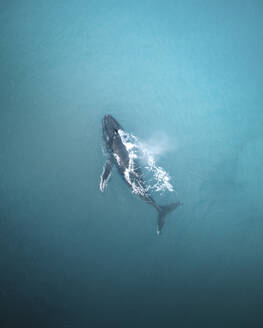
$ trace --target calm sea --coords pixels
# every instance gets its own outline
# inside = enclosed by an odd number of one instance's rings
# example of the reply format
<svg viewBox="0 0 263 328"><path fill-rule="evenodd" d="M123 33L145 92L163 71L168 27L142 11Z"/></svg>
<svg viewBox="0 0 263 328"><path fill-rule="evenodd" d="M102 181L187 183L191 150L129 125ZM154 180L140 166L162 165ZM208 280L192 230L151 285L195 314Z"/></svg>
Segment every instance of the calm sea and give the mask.
<svg viewBox="0 0 263 328"><path fill-rule="evenodd" d="M109 0L93 1L7 1L0 4L0 91L0 328L32 327L49 328L118 327L210 328L263 327L263 210L262 205L263 187L263 64L263 4L259 1L113 1ZM161 237L156 234L156 211L133 195L114 169L105 194L99 191L99 181L105 159L102 149L101 119L106 112L112 114L126 130L160 149L157 163L169 173L175 191L154 194L160 205L179 200L185 204L168 216Z"/></svg>

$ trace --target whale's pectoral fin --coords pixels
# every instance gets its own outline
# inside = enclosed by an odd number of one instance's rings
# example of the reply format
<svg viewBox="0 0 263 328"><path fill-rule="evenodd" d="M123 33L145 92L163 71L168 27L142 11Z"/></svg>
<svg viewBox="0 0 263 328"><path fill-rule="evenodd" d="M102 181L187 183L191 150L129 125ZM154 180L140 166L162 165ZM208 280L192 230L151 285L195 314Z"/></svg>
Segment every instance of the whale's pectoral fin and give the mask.
<svg viewBox="0 0 263 328"><path fill-rule="evenodd" d="M100 180L100 188L101 192L103 192L111 175L112 167L112 161L109 159L108 159L105 164L103 168L103 169Z"/></svg>

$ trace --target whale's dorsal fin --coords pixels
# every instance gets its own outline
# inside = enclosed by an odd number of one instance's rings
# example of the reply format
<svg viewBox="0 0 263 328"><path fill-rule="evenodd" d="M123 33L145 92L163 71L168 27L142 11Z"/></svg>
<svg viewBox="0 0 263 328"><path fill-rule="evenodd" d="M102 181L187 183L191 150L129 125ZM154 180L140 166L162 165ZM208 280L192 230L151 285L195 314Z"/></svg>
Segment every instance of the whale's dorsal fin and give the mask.
<svg viewBox="0 0 263 328"><path fill-rule="evenodd" d="M103 168L103 169L100 180L100 189L102 193L104 191L108 181L111 175L112 168L112 164L113 164L111 159L107 159L107 160Z"/></svg>

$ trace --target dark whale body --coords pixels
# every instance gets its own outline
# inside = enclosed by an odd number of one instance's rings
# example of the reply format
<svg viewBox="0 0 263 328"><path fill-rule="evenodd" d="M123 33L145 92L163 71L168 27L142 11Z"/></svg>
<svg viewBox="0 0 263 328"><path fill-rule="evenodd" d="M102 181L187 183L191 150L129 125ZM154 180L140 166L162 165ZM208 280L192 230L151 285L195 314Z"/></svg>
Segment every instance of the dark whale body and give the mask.
<svg viewBox="0 0 263 328"><path fill-rule="evenodd" d="M100 183L100 190L103 192L111 174L112 166L115 165L126 183L131 187L133 192L146 202L153 206L158 212L157 233L159 235L164 224L164 219L167 214L176 209L180 202L171 203L171 204L163 206L156 203L154 199L149 194L145 185L140 168L136 159L130 158L130 155L126 145L122 138L123 130L119 123L110 115L105 115L102 121L102 127L103 137L106 148L108 154L108 158L104 166Z"/></svg>

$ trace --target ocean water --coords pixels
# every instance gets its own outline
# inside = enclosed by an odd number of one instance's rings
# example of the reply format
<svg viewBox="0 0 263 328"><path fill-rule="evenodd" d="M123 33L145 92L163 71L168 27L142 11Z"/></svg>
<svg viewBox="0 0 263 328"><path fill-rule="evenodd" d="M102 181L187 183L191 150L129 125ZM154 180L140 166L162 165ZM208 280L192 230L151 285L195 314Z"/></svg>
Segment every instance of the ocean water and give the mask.
<svg viewBox="0 0 263 328"><path fill-rule="evenodd" d="M263 327L263 210L262 205L263 187L263 79L263 5L261 1L146 1L50 1L30 1L26 0L0 4L0 66L1 70L0 149L0 328L27 327L75 327L188 327ZM156 234L156 211L132 194L114 168L106 192L100 193L99 182L105 159L102 149L101 120L105 113L112 114L127 131L154 148L157 163L169 173L175 191L155 192L154 196L160 205L179 200L185 204L168 216L161 235Z"/></svg>

